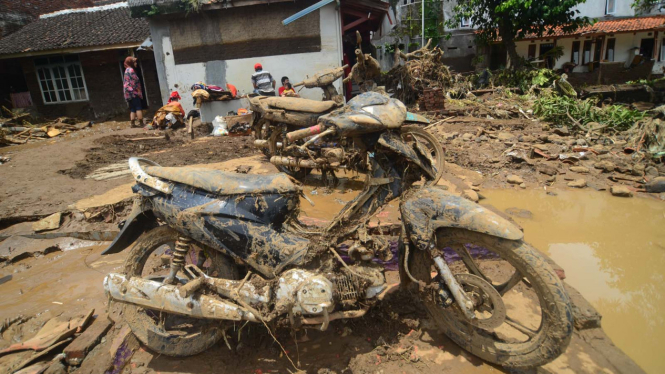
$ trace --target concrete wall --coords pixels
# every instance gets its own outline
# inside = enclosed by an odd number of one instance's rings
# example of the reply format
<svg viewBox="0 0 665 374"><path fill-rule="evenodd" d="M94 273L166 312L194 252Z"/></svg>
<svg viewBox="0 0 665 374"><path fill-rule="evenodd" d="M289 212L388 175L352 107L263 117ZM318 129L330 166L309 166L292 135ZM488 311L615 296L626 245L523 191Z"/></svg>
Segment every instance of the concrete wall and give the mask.
<svg viewBox="0 0 665 374"><path fill-rule="evenodd" d="M210 84L219 84L230 83L236 86L240 93L250 93L254 90L250 79L254 71L253 67L256 62L261 63L265 70L269 71L277 82L277 88L281 85L280 80L282 76L288 76L292 82L297 82L306 78L321 70L340 66L342 58L341 49L341 26L338 13L333 3L322 8L318 12L320 28L321 47L319 52L302 53L223 60L182 64L175 64L169 20L156 18L150 20L150 24L159 81L163 101L166 102L170 91L177 90L183 99L181 103L187 112L195 107L191 99L191 85L199 81L203 81ZM303 89L300 93L301 97L320 100L323 92L319 89ZM264 35L269 31L261 29L262 24L252 24L238 23L239 27L251 27L253 31L262 30ZM337 89L341 91L341 81L337 81ZM250 13L252 7L242 7ZM279 43L280 39L275 39L274 43ZM264 8L268 5L258 5ZM259 56L262 52L256 51Z"/></svg>
<svg viewBox="0 0 665 374"><path fill-rule="evenodd" d="M628 66L632 61L634 55L639 52L639 49L642 39L654 39L654 32L638 32L636 33L624 33L609 35L605 38L603 51L607 50L607 40L612 38L616 39L615 43L614 62L623 62ZM586 40L592 40L591 37L575 37L557 39L556 44L564 48L564 56L555 62L555 69L560 69L566 63L571 61L572 47L574 41L580 41L580 62L582 57L584 42ZM520 56L528 57L528 46L536 44L536 56L537 58L540 50L540 44L547 43L552 43L554 39L531 40L517 42L517 51ZM656 60L652 72L660 74L665 66L665 61L659 61L659 57L660 53L657 53ZM658 34L655 44L655 48L660 52L660 46L665 35L662 32ZM588 68L585 66L577 66L572 72L587 72ZM592 46L591 55L593 56L596 48L601 47L595 43ZM600 59L605 61L605 51Z"/></svg>
<svg viewBox="0 0 665 374"><path fill-rule="evenodd" d="M128 50L110 50L97 52L81 53L79 56L89 97L88 101L71 103L53 104L45 104L40 90L33 58L23 58L19 60L32 98L38 113L48 118L63 116L74 117L82 119L95 119L102 120L117 115L128 114L128 109L123 92L122 71L119 63L127 56ZM161 99L153 61L148 56L140 57L143 75L150 111L153 111L161 107Z"/></svg>

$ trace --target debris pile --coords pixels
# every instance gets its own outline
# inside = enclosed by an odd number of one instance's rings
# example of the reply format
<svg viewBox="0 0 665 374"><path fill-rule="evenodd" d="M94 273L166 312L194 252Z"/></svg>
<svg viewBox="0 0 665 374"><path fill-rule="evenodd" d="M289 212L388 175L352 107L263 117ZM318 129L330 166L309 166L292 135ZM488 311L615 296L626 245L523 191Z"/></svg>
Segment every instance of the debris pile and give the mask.
<svg viewBox="0 0 665 374"><path fill-rule="evenodd" d="M388 74L386 85L389 89L395 89L395 97L406 104L414 104L424 92L425 89L432 88L440 88L444 89L452 87L457 79L453 77L448 67L441 62L443 51L438 47L430 48L431 38L424 47L412 52L405 54L397 48L395 52L395 64ZM405 61L404 65L400 65L400 59Z"/></svg>
<svg viewBox="0 0 665 374"><path fill-rule="evenodd" d="M80 121L66 117L59 118L54 121L47 123L34 124L30 122L32 119L29 113L12 112L3 106L3 114L7 117L0 117L0 146L5 146L17 144L24 144L31 141L40 140L56 137L63 134L84 129L94 124L89 121Z"/></svg>

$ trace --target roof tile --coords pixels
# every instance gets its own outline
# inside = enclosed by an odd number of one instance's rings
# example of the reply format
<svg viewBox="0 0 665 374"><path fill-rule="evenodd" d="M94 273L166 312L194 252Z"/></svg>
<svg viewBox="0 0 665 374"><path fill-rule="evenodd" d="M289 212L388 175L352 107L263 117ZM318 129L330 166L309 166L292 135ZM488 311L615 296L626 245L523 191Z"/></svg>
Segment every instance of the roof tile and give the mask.
<svg viewBox="0 0 665 374"><path fill-rule="evenodd" d="M121 8L86 11L80 11L53 16L46 18L41 18L0 40L0 56L10 54L45 51L68 48L103 46L117 44L136 42L140 43L150 36L149 26L146 19L131 19L128 7Z"/></svg>

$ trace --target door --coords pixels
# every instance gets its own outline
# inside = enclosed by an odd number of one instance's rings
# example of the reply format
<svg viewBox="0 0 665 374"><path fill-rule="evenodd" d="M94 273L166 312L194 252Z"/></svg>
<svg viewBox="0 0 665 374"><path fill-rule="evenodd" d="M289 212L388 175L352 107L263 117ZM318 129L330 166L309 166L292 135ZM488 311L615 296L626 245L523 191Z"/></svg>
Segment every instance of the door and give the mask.
<svg viewBox="0 0 665 374"><path fill-rule="evenodd" d="M554 44L552 43L543 43L541 44L540 45L540 52L539 57L541 57L550 51L554 48ZM551 56L547 56L546 58L545 56L546 63L546 67L551 69L554 65L554 58Z"/></svg>
<svg viewBox="0 0 665 374"><path fill-rule="evenodd" d="M654 39L652 38L648 38L650 39L643 39L641 40L640 49L640 55L644 57L645 60L651 60L653 57L654 43Z"/></svg>

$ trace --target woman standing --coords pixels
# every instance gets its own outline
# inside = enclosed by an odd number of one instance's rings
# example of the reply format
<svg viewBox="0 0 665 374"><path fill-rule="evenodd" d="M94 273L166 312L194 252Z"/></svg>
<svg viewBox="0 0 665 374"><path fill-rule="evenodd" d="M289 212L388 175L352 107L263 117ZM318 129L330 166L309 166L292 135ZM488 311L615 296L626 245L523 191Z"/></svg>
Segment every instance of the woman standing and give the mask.
<svg viewBox="0 0 665 374"><path fill-rule="evenodd" d="M129 105L130 113L131 127L137 127L136 120L138 118L138 127L143 127L142 103L143 95L139 79L135 71L137 60L135 57L128 56L125 60L124 65L125 69L124 78L124 96Z"/></svg>

